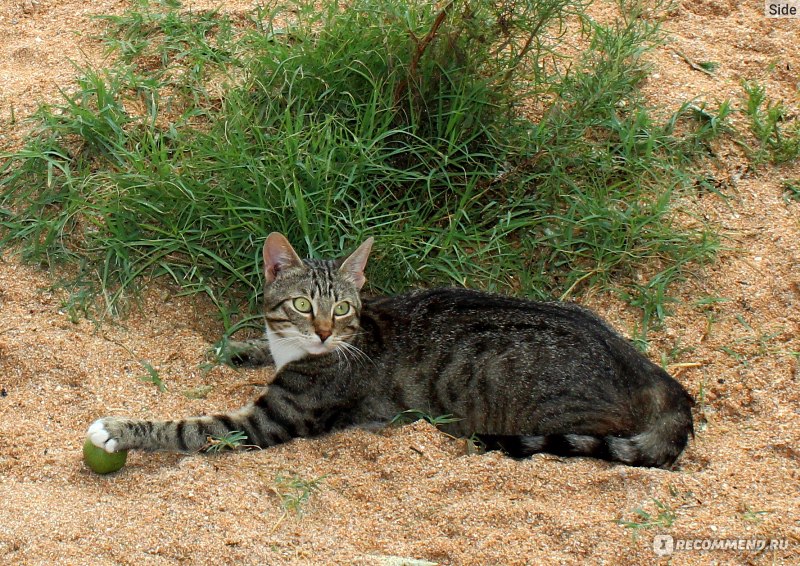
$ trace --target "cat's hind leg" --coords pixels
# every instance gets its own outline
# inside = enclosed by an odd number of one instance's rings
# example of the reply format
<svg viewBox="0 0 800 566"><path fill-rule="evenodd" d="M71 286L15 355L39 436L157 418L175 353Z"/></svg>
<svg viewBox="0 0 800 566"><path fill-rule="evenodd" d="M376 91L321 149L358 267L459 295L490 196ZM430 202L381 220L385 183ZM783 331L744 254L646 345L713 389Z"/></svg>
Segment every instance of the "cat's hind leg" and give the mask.
<svg viewBox="0 0 800 566"><path fill-rule="evenodd" d="M484 443L487 450L501 450L513 458L525 458L537 453L543 452L567 457L586 456L618 462L633 466L640 466L670 468L686 446L689 428L671 438L666 438L657 431L653 430L629 437L607 436L596 436L576 434L556 434L533 436L525 436L477 435L480 441Z"/></svg>

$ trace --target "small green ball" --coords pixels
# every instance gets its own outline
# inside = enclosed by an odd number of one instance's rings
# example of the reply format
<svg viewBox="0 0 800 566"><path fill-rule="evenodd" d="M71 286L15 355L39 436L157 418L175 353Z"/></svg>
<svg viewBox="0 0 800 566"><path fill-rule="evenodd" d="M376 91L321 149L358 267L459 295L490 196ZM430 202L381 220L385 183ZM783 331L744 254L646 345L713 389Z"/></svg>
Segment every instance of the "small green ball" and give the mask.
<svg viewBox="0 0 800 566"><path fill-rule="evenodd" d="M83 451L84 461L91 470L98 474L106 474L118 471L125 465L129 451L125 450L113 453L109 453L93 444L90 439L87 438L83 446Z"/></svg>

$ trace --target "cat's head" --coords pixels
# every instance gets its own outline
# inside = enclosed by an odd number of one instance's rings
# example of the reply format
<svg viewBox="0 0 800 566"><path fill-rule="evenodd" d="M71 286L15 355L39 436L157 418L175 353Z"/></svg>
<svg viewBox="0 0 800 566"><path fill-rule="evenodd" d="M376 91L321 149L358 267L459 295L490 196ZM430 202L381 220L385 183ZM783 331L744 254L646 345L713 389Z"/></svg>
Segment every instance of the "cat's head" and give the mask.
<svg viewBox="0 0 800 566"><path fill-rule="evenodd" d="M267 331L272 355L278 368L289 362L311 355L325 354L340 348L347 349L349 342L359 330L359 315L361 308L359 291L365 282L364 270L373 242L372 238L368 239L348 257L338 260L302 260L282 234L273 233L268 236L263 249L264 269L266 284L264 296Z"/></svg>

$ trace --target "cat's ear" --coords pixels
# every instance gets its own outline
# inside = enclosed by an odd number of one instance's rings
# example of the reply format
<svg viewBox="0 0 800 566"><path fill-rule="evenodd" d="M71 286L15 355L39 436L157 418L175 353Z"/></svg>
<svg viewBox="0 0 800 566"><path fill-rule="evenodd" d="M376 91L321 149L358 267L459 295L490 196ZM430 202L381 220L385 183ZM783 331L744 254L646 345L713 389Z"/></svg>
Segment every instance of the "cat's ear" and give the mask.
<svg viewBox="0 0 800 566"><path fill-rule="evenodd" d="M303 267L302 260L295 251L287 239L281 233L273 232L267 238L264 245L263 250L264 271L266 280L268 284L273 282L280 272L292 267Z"/></svg>
<svg viewBox="0 0 800 566"><path fill-rule="evenodd" d="M339 272L351 280L359 290L361 289L366 281L364 273L365 267L375 238L370 237L363 243L349 256L340 265Z"/></svg>

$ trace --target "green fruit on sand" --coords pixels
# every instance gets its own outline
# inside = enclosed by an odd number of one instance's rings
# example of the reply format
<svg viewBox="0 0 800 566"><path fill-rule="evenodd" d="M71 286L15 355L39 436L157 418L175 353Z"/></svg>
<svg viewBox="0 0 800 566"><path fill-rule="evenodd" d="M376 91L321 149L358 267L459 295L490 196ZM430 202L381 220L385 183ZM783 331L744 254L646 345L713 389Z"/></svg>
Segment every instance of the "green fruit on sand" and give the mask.
<svg viewBox="0 0 800 566"><path fill-rule="evenodd" d="M101 448L96 446L87 438L83 446L83 451L84 461L91 470L98 474L108 474L120 470L126 463L128 452L125 450L113 453L109 453Z"/></svg>

